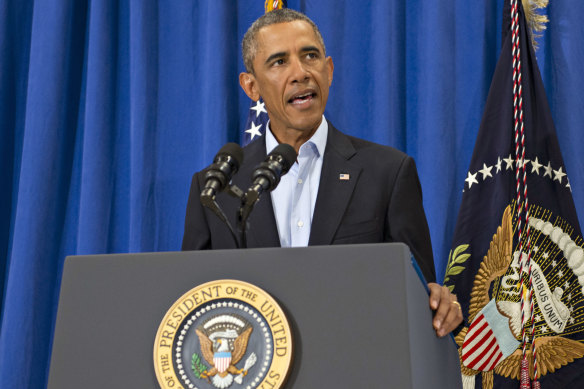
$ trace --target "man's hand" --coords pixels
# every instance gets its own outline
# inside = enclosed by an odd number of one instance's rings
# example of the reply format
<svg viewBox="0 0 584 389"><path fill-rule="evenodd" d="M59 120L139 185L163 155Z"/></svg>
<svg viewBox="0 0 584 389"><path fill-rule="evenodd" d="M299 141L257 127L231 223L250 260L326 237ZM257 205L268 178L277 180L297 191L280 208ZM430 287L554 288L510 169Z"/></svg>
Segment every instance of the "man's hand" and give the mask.
<svg viewBox="0 0 584 389"><path fill-rule="evenodd" d="M463 317L461 307L457 300L456 296L451 293L448 288L435 283L429 283L428 287L430 290L430 308L436 311L433 320L433 326L438 336L442 337L446 335L456 328L462 321Z"/></svg>

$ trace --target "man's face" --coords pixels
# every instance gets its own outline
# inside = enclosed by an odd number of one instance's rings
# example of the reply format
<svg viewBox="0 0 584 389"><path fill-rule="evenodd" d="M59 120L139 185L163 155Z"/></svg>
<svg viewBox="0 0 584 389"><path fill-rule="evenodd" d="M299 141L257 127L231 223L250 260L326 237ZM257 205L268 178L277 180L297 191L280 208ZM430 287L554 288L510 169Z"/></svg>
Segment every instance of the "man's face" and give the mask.
<svg viewBox="0 0 584 389"><path fill-rule="evenodd" d="M276 136L290 130L297 130L311 136L321 122L333 76L333 66L332 59L324 56L324 50L311 26L302 20L284 23L275 24L262 28L257 35L258 49L253 62L254 74L244 73L240 74L240 84L248 96L256 102L260 96L264 99L270 120L271 129Z"/></svg>

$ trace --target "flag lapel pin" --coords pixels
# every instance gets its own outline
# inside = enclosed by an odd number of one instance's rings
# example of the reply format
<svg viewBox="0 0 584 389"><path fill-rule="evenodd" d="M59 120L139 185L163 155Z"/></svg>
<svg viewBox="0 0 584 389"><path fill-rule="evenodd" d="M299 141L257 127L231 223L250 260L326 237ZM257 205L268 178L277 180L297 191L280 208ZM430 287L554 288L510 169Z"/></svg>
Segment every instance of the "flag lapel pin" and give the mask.
<svg viewBox="0 0 584 389"><path fill-rule="evenodd" d="M343 173L339 174L339 180L344 181L348 181L350 179L350 175L347 173Z"/></svg>

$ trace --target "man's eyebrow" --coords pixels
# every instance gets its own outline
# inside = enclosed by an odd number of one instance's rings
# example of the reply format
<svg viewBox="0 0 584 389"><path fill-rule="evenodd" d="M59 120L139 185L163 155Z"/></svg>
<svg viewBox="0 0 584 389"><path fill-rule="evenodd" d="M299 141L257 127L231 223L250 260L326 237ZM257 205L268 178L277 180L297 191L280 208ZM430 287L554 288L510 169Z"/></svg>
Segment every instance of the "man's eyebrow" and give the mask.
<svg viewBox="0 0 584 389"><path fill-rule="evenodd" d="M281 58L286 56L286 53L284 52L278 52L271 55L266 59L265 63L267 64L271 62L273 60L277 58Z"/></svg>
<svg viewBox="0 0 584 389"><path fill-rule="evenodd" d="M316 51L320 53L320 49L318 47L314 46L305 46L301 48L301 52L309 52Z"/></svg>
<svg viewBox="0 0 584 389"><path fill-rule="evenodd" d="M276 59L283 58L287 56L287 52L278 52L271 55L266 59L265 63L267 64ZM309 45L310 46L305 46L300 49L300 52L304 53L311 52L315 52L315 51L319 53L321 52L319 48L317 46Z"/></svg>

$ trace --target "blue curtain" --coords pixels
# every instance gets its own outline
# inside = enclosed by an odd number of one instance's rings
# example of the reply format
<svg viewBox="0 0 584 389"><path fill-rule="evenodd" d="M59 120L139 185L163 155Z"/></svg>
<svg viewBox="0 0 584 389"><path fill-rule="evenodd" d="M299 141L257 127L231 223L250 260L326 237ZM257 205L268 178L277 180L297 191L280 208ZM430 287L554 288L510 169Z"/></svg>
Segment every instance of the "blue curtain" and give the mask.
<svg viewBox="0 0 584 389"><path fill-rule="evenodd" d="M217 150L228 141L239 142L250 103L238 86L238 73L242 71L240 40L250 23L263 13L263 0L96 1L82 0L0 0L0 284L1 302L0 353L0 388L41 388L46 385L62 265L66 255L179 250L191 174L209 164ZM336 67L326 117L346 133L397 147L416 158L423 189L439 280L444 270L463 187L485 101L500 48L502 0L460 1L397 0L369 2L327 0L288 1L289 7L305 12L319 25ZM584 120L583 74L579 69L584 58L583 2L552 0L546 12L551 21L540 40L538 56L581 224L584 216L584 135L580 127Z"/></svg>

